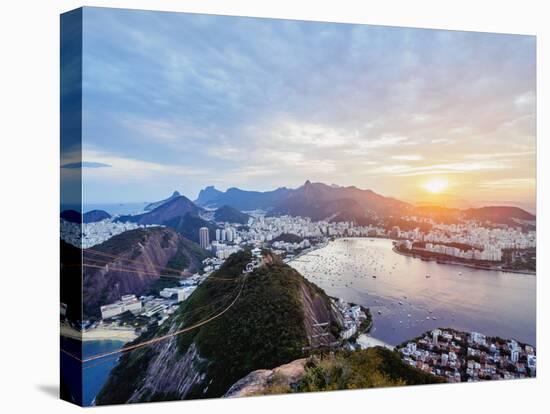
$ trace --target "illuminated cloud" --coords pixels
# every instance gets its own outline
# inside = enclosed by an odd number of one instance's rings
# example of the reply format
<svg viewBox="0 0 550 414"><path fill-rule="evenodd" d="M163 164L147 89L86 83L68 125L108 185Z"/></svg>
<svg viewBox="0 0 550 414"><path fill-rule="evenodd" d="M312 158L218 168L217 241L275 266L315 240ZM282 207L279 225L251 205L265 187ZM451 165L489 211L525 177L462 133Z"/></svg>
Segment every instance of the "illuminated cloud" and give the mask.
<svg viewBox="0 0 550 414"><path fill-rule="evenodd" d="M457 175L453 188L461 192L461 197L479 197L472 183L495 182L535 176L535 37L526 36L229 17L94 8L84 10L83 128L86 144L95 150L82 159L109 164L111 168L86 169L84 188L88 198L98 201L134 201L159 199L177 189L193 199L202 187L214 184L222 188L237 186L260 190L301 185L306 179L369 188L384 194L411 199L420 178L430 175ZM491 186L485 186L485 200L491 196ZM521 196L534 198L534 190Z"/></svg>

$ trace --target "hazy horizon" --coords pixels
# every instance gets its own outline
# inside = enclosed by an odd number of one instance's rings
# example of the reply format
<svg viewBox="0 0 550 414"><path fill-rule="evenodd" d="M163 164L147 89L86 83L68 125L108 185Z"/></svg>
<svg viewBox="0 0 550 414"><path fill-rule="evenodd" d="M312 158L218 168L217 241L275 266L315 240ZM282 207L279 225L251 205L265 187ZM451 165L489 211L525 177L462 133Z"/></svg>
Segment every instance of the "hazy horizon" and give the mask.
<svg viewBox="0 0 550 414"><path fill-rule="evenodd" d="M212 184L222 191L229 187L265 191L281 187L298 188L306 180L361 188L414 203L518 205L535 212L536 118L535 38L530 36L420 29L97 8L84 8L83 71L83 196L87 204L151 201L163 199L176 190L194 200L200 189ZM75 154L66 153L62 163L79 162Z"/></svg>

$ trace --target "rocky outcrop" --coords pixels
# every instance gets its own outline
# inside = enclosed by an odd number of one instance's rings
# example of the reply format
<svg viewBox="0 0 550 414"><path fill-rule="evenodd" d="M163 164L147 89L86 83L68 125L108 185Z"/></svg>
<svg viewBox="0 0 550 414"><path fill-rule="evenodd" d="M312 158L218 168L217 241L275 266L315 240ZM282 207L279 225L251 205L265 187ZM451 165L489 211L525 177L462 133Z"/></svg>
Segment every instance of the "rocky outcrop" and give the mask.
<svg viewBox="0 0 550 414"><path fill-rule="evenodd" d="M144 399L155 400L163 399L163 396L176 395L186 395L193 386L200 385L205 379L205 374L198 368L203 364L208 363L205 359L200 357L196 346L193 342L183 356L180 356L177 351L177 346L175 337L165 342L155 345L156 357L149 365L143 381L133 394L128 400L128 403L144 401Z"/></svg>
<svg viewBox="0 0 550 414"><path fill-rule="evenodd" d="M304 329L308 337L309 345L313 347L324 346L328 346L338 339L334 332L335 329L339 331L339 327L343 326L343 319L341 314L333 305L331 301L327 299L325 295L320 293L317 287L309 283L301 285L300 294L304 312Z"/></svg>
<svg viewBox="0 0 550 414"><path fill-rule="evenodd" d="M270 370L263 369L254 371L235 383L224 396L231 398L258 395L262 395L266 393L268 389L274 389L280 391L289 390L304 376L307 358L302 358L280 366L274 369Z"/></svg>

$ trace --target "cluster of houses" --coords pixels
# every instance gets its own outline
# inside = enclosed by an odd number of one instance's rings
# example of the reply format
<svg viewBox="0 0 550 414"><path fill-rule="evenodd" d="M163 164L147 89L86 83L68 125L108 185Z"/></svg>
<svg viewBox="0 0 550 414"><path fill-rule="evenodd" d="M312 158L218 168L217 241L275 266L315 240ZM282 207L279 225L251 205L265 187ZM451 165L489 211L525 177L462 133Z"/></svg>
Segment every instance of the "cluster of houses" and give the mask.
<svg viewBox="0 0 550 414"><path fill-rule="evenodd" d="M343 317L343 328L340 334L340 338L345 341L347 341L355 337L360 333L360 329L362 325L369 317L366 312L365 309L358 305L348 303L344 301L341 298L337 300L333 300L333 304L339 311L339 312Z"/></svg>
<svg viewBox="0 0 550 414"><path fill-rule="evenodd" d="M477 332L466 333L453 330L435 329L399 348L403 360L413 366L426 372L446 378L448 382L454 382L507 379L532 377L536 376L536 352L534 347L511 340L489 337Z"/></svg>

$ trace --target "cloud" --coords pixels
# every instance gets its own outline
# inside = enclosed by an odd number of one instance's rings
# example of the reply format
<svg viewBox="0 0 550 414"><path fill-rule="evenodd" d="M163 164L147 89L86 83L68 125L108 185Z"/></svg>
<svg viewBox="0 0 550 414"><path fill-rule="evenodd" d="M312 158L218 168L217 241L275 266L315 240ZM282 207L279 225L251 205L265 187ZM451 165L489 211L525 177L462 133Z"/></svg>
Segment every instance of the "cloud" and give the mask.
<svg viewBox="0 0 550 414"><path fill-rule="evenodd" d="M174 165L161 163L157 163L139 159L130 158L95 149L88 149L83 151L83 158L98 159L103 162L95 162L91 163L111 167L107 170L94 168L82 174L85 179L94 180L107 180L122 183L151 181L166 178L172 179L177 178L186 178L194 176L200 176L206 174L209 170L202 168L194 168L181 165ZM83 161L82 164L90 164L90 162Z"/></svg>
<svg viewBox="0 0 550 414"><path fill-rule="evenodd" d="M525 189L536 189L536 180L533 178L509 178L507 179L503 179L491 180L483 181L478 184L478 187L486 189L516 189L520 188Z"/></svg>
<svg viewBox="0 0 550 414"><path fill-rule="evenodd" d="M394 175L402 177L421 175L434 175L450 173L458 174L462 174L481 171L494 170L500 170L508 168L505 164L494 161L480 161L478 162L453 162L436 164L421 166L399 165L385 165L371 170L372 173L382 175Z"/></svg>
<svg viewBox="0 0 550 414"><path fill-rule="evenodd" d="M90 162L102 161L113 168L86 170L97 195L107 182L126 183L129 196L136 200L153 198L142 194L173 190L175 184L189 195L212 183L268 189L281 185L295 185L308 179L368 187L380 185L381 192L397 195L407 191L415 175L457 173L474 182L474 174L489 173L492 179L534 175L535 127L535 37L280 20L92 8L86 10L83 92L85 100L83 123L85 142L99 153L85 157Z"/></svg>
<svg viewBox="0 0 550 414"><path fill-rule="evenodd" d="M403 155L397 155L391 156L392 159L404 161L418 161L424 159L424 157L420 155L414 154L407 155L405 154Z"/></svg>
<svg viewBox="0 0 550 414"><path fill-rule="evenodd" d="M516 108L522 111L530 111L533 109L536 102L536 93L533 91L528 91L522 94L515 97L514 102Z"/></svg>

